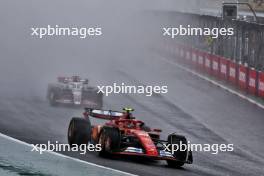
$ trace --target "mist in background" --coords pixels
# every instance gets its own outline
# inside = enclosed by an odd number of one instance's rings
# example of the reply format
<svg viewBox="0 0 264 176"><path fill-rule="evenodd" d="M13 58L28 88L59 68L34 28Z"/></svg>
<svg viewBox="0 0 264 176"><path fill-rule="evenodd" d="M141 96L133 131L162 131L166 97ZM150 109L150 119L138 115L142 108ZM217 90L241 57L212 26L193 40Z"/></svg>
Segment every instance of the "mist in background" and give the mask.
<svg viewBox="0 0 264 176"><path fill-rule="evenodd" d="M56 81L57 76L65 76L78 75L89 78L93 84L104 84L103 81L108 79L111 71L116 70L129 64L136 69L138 62L132 63L135 59L144 60L148 55L148 50L154 42L158 42L161 33L159 24L163 22L153 16L149 15L146 11L154 10L157 11L163 11L192 9L197 5L197 1L193 0L188 3L186 1L164 0L136 0L130 1L116 0L112 1L100 0L80 0L74 1L56 0L52 1L28 0L21 1L15 0L3 0L0 6L0 22L1 26L0 33L0 91L5 94L28 94L42 92L44 95L48 83ZM91 36L84 39L70 36L51 36L40 39L31 35L31 27L47 27L47 25L65 27L102 27L103 36Z"/></svg>

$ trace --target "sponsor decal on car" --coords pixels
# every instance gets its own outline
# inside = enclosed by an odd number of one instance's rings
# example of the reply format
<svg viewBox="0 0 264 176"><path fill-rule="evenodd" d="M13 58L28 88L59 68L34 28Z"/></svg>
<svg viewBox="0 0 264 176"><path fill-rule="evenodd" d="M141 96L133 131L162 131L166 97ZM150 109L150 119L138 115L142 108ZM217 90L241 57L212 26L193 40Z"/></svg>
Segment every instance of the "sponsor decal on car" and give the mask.
<svg viewBox="0 0 264 176"><path fill-rule="evenodd" d="M140 148L130 147L126 147L128 148L124 151L127 152L139 153L143 153L143 150Z"/></svg>
<svg viewBox="0 0 264 176"><path fill-rule="evenodd" d="M173 157L171 153L169 152L164 150L160 150L159 154L161 155L159 156L166 157Z"/></svg>

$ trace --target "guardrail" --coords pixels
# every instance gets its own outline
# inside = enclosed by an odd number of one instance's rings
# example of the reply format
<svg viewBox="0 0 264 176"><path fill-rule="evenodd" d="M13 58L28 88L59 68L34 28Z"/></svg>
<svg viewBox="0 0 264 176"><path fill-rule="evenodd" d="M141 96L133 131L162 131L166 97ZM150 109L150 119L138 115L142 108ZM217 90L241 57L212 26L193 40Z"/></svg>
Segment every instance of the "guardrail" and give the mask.
<svg viewBox="0 0 264 176"><path fill-rule="evenodd" d="M205 73L218 79L226 82L231 85L235 86L246 93L254 95L258 97L264 98L264 71L258 71L244 64L238 63L228 58L210 53L196 48L181 44L175 43L166 43L166 50L179 62L183 64L187 65L200 72Z"/></svg>
<svg viewBox="0 0 264 176"><path fill-rule="evenodd" d="M258 18L260 23L251 22L246 19L233 20L229 19L223 19L222 17L206 15L202 15L190 13L174 12L168 12L162 15L166 16L166 20L169 19L169 25L177 27L180 25L185 26L189 26L197 28L210 28L208 29L217 28L219 29L224 28L233 28L234 32L234 35L228 36L219 35L217 38L212 38L209 36L183 36L179 35L174 37L174 41L176 41L180 43L184 43L189 46L193 46L202 50L229 58L237 62L247 63L250 66L256 69L264 71L264 18Z"/></svg>

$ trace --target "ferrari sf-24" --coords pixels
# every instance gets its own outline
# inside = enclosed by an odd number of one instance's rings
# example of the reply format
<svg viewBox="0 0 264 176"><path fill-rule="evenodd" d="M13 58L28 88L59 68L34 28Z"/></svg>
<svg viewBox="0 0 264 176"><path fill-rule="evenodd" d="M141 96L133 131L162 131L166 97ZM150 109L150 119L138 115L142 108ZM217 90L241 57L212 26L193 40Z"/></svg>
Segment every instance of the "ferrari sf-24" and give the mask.
<svg viewBox="0 0 264 176"><path fill-rule="evenodd" d="M187 149L181 150L173 151L173 145L188 144L187 140L185 136L174 133L168 135L167 139L165 140L160 139L161 129L152 129L146 125L143 121L136 119L132 114L133 109L129 108L124 108L122 112L107 110L85 108L85 110L82 117L73 117L70 122L68 130L68 141L70 145L74 144L79 145L92 143L95 144L101 144L101 149L99 152L99 156L125 155L145 157L154 160L166 160L168 165L171 167L182 167L185 163L190 164L193 162L192 152ZM108 120L102 125L92 125L90 119L91 118L98 118Z"/></svg>

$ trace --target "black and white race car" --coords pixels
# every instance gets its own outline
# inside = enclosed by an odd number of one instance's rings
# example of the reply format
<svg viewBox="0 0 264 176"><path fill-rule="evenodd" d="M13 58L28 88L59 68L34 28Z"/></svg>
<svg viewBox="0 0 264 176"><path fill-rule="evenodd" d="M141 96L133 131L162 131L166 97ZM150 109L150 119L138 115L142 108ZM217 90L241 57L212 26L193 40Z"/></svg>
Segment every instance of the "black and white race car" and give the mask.
<svg viewBox="0 0 264 176"><path fill-rule="evenodd" d="M102 108L103 104L103 94L99 92L97 87L90 87L88 84L88 79L82 79L78 76L74 76L70 77L58 77L58 79L57 83L53 83L48 85L48 88L47 97L49 101L51 106L55 106L60 104L71 105L79 106L84 107L98 108Z"/></svg>

